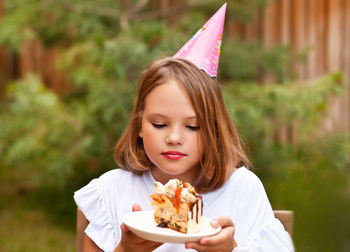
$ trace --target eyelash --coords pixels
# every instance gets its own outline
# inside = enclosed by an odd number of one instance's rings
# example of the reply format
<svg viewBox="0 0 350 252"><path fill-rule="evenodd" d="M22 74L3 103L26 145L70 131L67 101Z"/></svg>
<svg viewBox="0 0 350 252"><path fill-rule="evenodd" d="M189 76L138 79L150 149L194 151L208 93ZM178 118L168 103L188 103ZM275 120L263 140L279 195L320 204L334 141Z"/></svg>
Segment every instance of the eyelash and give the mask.
<svg viewBox="0 0 350 252"><path fill-rule="evenodd" d="M191 130L196 131L200 129L200 127L198 126L187 126L187 128L189 128Z"/></svg>
<svg viewBox="0 0 350 252"><path fill-rule="evenodd" d="M167 125L165 124L160 124L152 123L153 127L160 129L161 128L163 128Z"/></svg>
<svg viewBox="0 0 350 252"><path fill-rule="evenodd" d="M156 129L160 129L163 128L167 126L166 124L160 124L152 123L153 127L158 128ZM187 128L193 131L196 131L200 129L200 127L198 126L186 126Z"/></svg>

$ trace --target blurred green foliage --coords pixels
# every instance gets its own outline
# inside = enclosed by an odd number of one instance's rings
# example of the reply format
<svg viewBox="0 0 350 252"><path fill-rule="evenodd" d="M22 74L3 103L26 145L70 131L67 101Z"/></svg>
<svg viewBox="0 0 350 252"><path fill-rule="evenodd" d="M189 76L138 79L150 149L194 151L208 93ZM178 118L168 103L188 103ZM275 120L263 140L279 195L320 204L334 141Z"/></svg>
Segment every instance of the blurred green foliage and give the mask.
<svg viewBox="0 0 350 252"><path fill-rule="evenodd" d="M291 83L283 85L277 84L271 84L263 86L250 83L230 84L224 87L224 93L228 107L237 125L238 129L249 148L253 163L253 170L262 179L274 209L293 209L295 214L294 227L294 240L297 251L347 251L347 242L350 232L350 217L347 213L350 209L349 183L350 179L349 168L350 139L349 135L333 134L324 135L318 131L321 120L327 109L327 105L334 96L342 93L344 88L341 75L337 73L321 79L311 85ZM296 131L297 137L296 143L280 143L277 132L292 128Z"/></svg>
<svg viewBox="0 0 350 252"><path fill-rule="evenodd" d="M17 52L23 40L39 39L45 47L58 47L62 53L56 64L69 79L72 85L69 91L59 96L50 90L38 76L32 75L8 83L4 99L0 101L0 180L31 190L28 205L36 205L50 213L55 222L72 227L74 222L75 208L72 197L73 191L84 185L92 178L116 166L112 160L113 147L128 121L134 100L137 80L141 70L154 58L172 55L199 28L219 5L212 2L185 13L177 23L169 27L163 17L141 21L130 17L128 29L124 29L120 24L120 16L123 11L119 1L105 0L77 0L72 3L68 1L6 0L6 15L0 21L0 43ZM225 40L224 36L219 78L222 82L226 103L248 148L256 172L262 179L274 208L295 210L295 225L294 240L297 251L345 251L350 233L350 219L348 214L350 210L349 173L349 135L320 134L318 130L330 100L335 96L341 95L344 89L342 76L339 72L311 83L292 83L293 73L287 67L297 58L287 46L277 46L266 52L259 41L245 42L238 39ZM246 0L228 2L228 17L239 22L247 22L257 9L262 7L269 1L261 0ZM297 138L294 142L282 143L277 133L292 129ZM266 74L273 77L279 84L260 85L256 82ZM149 4L143 8L143 12L152 11L153 6ZM195 5L197 1L189 1L189 5Z"/></svg>

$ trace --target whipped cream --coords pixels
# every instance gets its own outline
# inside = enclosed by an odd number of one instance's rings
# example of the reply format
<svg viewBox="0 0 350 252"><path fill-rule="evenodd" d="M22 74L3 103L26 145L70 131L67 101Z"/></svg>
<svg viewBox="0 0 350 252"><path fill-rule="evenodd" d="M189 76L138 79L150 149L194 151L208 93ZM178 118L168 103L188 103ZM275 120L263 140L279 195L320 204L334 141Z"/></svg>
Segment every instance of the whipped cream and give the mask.
<svg viewBox="0 0 350 252"><path fill-rule="evenodd" d="M182 186L185 186L177 179L170 179L164 186L162 183L158 182L154 182L155 188L154 193L157 194L165 194L171 197L173 197L177 188L179 187L183 187L181 193L181 199L182 201L195 202L196 200L196 193L194 189L190 184L186 183L186 188Z"/></svg>

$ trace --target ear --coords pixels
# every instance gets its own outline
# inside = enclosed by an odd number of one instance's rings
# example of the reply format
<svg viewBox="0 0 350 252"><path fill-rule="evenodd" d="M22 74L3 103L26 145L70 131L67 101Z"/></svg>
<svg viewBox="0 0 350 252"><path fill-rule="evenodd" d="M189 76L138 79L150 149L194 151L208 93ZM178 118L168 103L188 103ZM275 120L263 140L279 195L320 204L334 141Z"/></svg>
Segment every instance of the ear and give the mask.
<svg viewBox="0 0 350 252"><path fill-rule="evenodd" d="M142 127L139 132L139 137L142 138L143 138L142 129Z"/></svg>
<svg viewBox="0 0 350 252"><path fill-rule="evenodd" d="M140 126L139 133L140 134L138 134L140 138L143 138L142 129L142 120L143 114L142 116L143 112L141 112L138 114L139 124L139 128Z"/></svg>

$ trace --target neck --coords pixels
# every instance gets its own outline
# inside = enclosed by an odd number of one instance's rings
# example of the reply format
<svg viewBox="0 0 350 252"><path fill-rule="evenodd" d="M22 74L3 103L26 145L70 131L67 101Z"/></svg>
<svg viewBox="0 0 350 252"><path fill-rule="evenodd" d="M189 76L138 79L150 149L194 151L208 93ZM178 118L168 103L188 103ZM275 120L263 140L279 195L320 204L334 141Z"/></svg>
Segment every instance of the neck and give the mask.
<svg viewBox="0 0 350 252"><path fill-rule="evenodd" d="M184 182L190 183L192 186L195 181L196 173L195 175L193 171L183 174L175 175L173 175L165 173L158 168L156 167L155 167L151 169L151 171L152 175L155 180L160 182L163 184L167 183L170 179L178 179Z"/></svg>

